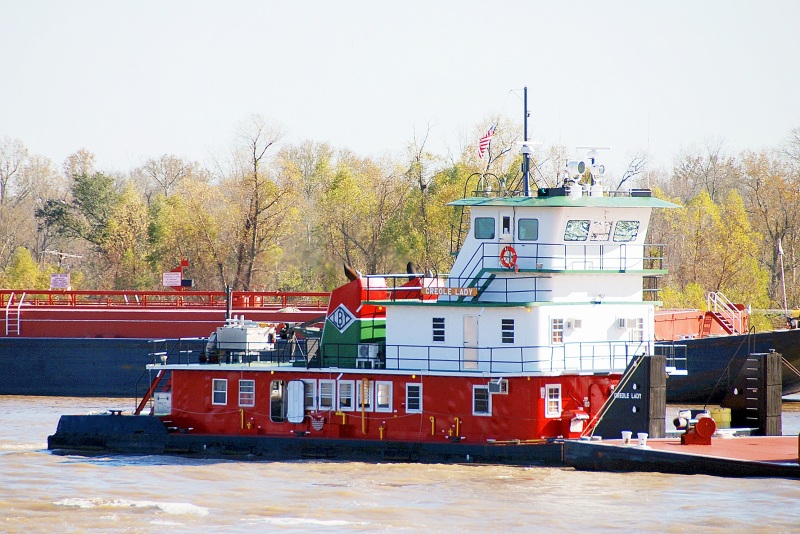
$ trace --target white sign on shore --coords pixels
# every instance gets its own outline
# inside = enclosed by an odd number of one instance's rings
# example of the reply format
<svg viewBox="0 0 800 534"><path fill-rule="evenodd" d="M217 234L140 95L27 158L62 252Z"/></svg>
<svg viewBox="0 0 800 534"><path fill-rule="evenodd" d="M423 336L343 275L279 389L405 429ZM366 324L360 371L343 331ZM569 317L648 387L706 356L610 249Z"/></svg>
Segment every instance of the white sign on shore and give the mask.
<svg viewBox="0 0 800 534"><path fill-rule="evenodd" d="M162 275L162 285L166 287L180 287L182 284L182 272L163 272Z"/></svg>
<svg viewBox="0 0 800 534"><path fill-rule="evenodd" d="M70 273L51 273L50 278L50 290L59 289L63 289L65 290L70 288Z"/></svg>

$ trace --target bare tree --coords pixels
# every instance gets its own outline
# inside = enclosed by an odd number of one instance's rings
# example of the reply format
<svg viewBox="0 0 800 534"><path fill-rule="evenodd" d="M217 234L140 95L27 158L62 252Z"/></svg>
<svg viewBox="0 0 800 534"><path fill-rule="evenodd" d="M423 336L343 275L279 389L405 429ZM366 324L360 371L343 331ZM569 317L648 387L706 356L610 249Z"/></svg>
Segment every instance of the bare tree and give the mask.
<svg viewBox="0 0 800 534"><path fill-rule="evenodd" d="M669 193L678 196L685 201L695 198L700 192L707 191L713 202L720 202L730 190L737 188L739 181L739 172L735 158L726 156L724 152L724 143L720 141L707 141L702 153L685 153L676 163L673 172L673 177Z"/></svg>
<svg viewBox="0 0 800 534"><path fill-rule="evenodd" d="M82 148L67 157L63 164L64 175L68 178L72 178L79 175L91 176L95 173L96 156L92 153L85 149Z"/></svg>
<svg viewBox="0 0 800 534"><path fill-rule="evenodd" d="M146 162L141 169L145 176L167 197L174 192L177 185L191 173L191 165L187 163L175 156L166 154L157 159L151 159Z"/></svg>
<svg viewBox="0 0 800 534"><path fill-rule="evenodd" d="M28 159L28 151L20 140L16 139L4 138L0 144L0 204L6 204L8 195L8 189L13 178L18 175L22 167Z"/></svg>
<svg viewBox="0 0 800 534"><path fill-rule="evenodd" d="M242 149L238 157L237 183L242 196L243 220L239 222L235 261L236 267L233 285L235 289L252 289L259 256L277 243L282 232L289 222L287 215L291 206L287 201L292 189L290 184L281 181L270 173L267 157L268 151L273 148L281 137L280 129L269 127L260 116L252 116L240 135Z"/></svg>
<svg viewBox="0 0 800 534"><path fill-rule="evenodd" d="M644 156L637 156L632 159L622 177L615 188L617 190L621 190L623 185L630 180L634 179L638 176L643 173L646 166L647 161Z"/></svg>

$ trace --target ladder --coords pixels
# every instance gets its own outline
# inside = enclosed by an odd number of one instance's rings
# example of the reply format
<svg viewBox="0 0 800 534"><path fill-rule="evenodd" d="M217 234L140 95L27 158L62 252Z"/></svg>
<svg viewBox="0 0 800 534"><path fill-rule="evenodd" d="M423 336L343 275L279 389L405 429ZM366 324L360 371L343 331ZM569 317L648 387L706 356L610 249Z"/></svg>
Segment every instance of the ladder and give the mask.
<svg viewBox="0 0 800 534"><path fill-rule="evenodd" d="M6 336L20 336L21 316L21 306L27 293L23 293L21 297L18 299L18 303L14 306L15 293L12 292L5 310L6 326L5 324Z"/></svg>

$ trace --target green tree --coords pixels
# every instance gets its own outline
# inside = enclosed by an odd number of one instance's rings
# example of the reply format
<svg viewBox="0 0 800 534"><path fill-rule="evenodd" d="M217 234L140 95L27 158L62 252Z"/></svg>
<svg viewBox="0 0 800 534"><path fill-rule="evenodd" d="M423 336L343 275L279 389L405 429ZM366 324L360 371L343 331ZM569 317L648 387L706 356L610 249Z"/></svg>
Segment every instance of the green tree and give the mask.
<svg viewBox="0 0 800 534"><path fill-rule="evenodd" d="M769 294L776 307L783 307L783 293L784 281L780 277L785 275L785 283L787 303L791 308L800 304L799 283L800 285L800 221L797 216L797 207L800 203L800 165L796 166L779 157L772 157L765 152L755 153L747 152L743 154L743 179L741 187L746 196L748 209L755 228L765 237L759 258L770 274Z"/></svg>
<svg viewBox="0 0 800 534"><path fill-rule="evenodd" d="M45 277L40 272L36 262L27 248L23 247L17 247L12 255L10 261L3 272L2 281L3 287L11 289L44 289L49 287L49 281L45 283Z"/></svg>
<svg viewBox="0 0 800 534"><path fill-rule="evenodd" d="M148 210L141 197L133 186L129 183L118 197L115 207L108 220L102 248L114 274L114 287L124 289L149 289L158 278L157 273L151 270L147 260L149 253L148 229L150 224Z"/></svg>
<svg viewBox="0 0 800 534"><path fill-rule="evenodd" d="M318 231L324 237L325 249L332 261L343 261L368 273L397 271L402 260L396 258L396 236L391 233L396 219L402 212L401 207L406 200L409 189L405 173L392 162L386 160L379 163L369 159L361 159L351 154L343 154L337 163L335 175L329 187L322 196L319 211L321 215Z"/></svg>
<svg viewBox="0 0 800 534"><path fill-rule="evenodd" d="M722 205L715 204L708 193L703 192L687 203L684 210L664 210L663 214L666 224L665 240L668 246L670 272L664 281L677 301L693 300L697 285L707 291L720 291L731 300L750 303L758 308L767 305L766 296L767 272L758 265L758 250L761 235L751 229L741 197L734 191L730 191Z"/></svg>

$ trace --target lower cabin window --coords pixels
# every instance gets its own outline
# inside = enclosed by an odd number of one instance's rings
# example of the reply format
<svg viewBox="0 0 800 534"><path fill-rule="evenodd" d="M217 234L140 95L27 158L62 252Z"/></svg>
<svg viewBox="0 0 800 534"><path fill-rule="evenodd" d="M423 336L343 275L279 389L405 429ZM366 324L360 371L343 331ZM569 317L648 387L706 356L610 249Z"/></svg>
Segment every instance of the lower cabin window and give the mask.
<svg viewBox="0 0 800 534"><path fill-rule="evenodd" d="M227 379L213 379L212 384L212 404L217 405L227 405Z"/></svg>
<svg viewBox="0 0 800 534"><path fill-rule="evenodd" d="M422 400L422 384L415 383L413 384L406 384L406 413L420 413L423 411Z"/></svg>
<svg viewBox="0 0 800 534"><path fill-rule="evenodd" d="M374 384L373 380L363 379L356 382L357 394L357 410L372 411L372 403Z"/></svg>
<svg viewBox="0 0 800 534"><path fill-rule="evenodd" d="M316 380L303 380L304 388L304 405L306 410L316 410Z"/></svg>
<svg viewBox="0 0 800 534"><path fill-rule="evenodd" d="M376 384L376 411L381 412L391 412L392 408L392 382L388 382L378 381Z"/></svg>
<svg viewBox="0 0 800 534"><path fill-rule="evenodd" d="M560 417L562 410L561 385L556 384L554 385L545 385L545 416L549 418Z"/></svg>
<svg viewBox="0 0 800 534"><path fill-rule="evenodd" d="M330 410L334 409L335 403L335 381L323 379L319 381L319 410Z"/></svg>
<svg viewBox="0 0 800 534"><path fill-rule="evenodd" d="M484 385L473 385L473 415L484 416L491 416L491 398L488 386Z"/></svg>
<svg viewBox="0 0 800 534"><path fill-rule="evenodd" d="M239 407L251 407L255 406L255 380L239 380Z"/></svg>
<svg viewBox="0 0 800 534"><path fill-rule="evenodd" d="M350 380L345 381L339 381L338 384L339 393L338 398L338 409L344 411L354 411L354 381Z"/></svg>

